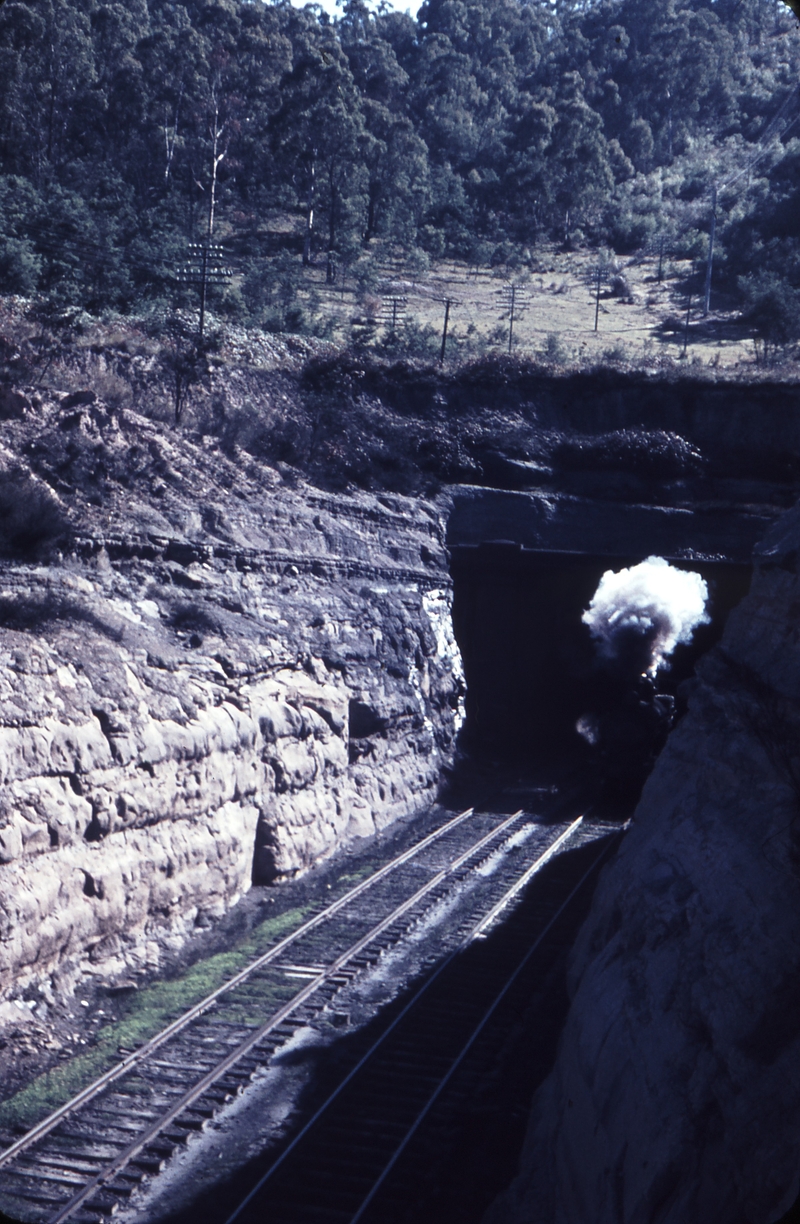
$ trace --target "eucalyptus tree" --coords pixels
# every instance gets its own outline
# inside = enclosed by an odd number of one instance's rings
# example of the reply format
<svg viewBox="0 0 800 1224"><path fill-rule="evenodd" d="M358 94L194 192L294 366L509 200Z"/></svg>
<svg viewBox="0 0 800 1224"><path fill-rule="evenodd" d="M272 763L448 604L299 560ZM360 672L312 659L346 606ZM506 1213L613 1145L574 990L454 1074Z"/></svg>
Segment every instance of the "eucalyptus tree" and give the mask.
<svg viewBox="0 0 800 1224"><path fill-rule="evenodd" d="M84 113L93 106L92 92L96 79L90 17L84 9L64 0L42 0L34 6L26 3L6 3L0 11L0 127L4 169L29 174L39 187L65 171L77 145L82 145Z"/></svg>
<svg viewBox="0 0 800 1224"><path fill-rule="evenodd" d="M601 207L614 185L615 180L612 165L612 150L604 134L601 117L587 103L583 93L583 84L579 74L571 72L563 75L554 104L557 116L547 154L552 205L557 210L559 219L563 218L563 239L569 243L576 224L587 221Z"/></svg>
<svg viewBox="0 0 800 1224"><path fill-rule="evenodd" d="M304 211L303 263L308 265L313 259L318 234L317 211L323 214L327 257L327 280L334 280L336 241L345 229L358 226L365 212L368 189L365 155L373 139L365 126L362 102L346 57L333 29L319 25L307 9L300 14L293 36L293 64L280 83L281 105L271 125L273 144L277 159L295 189Z"/></svg>
<svg viewBox="0 0 800 1224"><path fill-rule="evenodd" d="M413 245L428 195L428 149L415 131L407 113L409 76L399 63L391 43L382 36L386 18L374 17L363 0L347 0L337 31L361 99L364 125L369 136L363 147L367 181L367 194L364 241L368 242L381 233L399 239L407 246Z"/></svg>

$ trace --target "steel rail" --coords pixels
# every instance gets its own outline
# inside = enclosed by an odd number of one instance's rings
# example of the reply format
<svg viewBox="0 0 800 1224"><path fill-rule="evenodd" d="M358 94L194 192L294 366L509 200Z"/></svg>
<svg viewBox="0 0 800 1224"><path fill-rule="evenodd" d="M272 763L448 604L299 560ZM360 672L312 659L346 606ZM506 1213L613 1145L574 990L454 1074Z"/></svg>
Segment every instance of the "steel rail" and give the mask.
<svg viewBox="0 0 800 1224"><path fill-rule="evenodd" d="M360 1071L364 1067L406 1016L453 961L476 936L482 925L482 919L438 965L415 992L398 1014L317 1110L228 1218L224 1224L233 1224L245 1209ZM582 816L573 822L557 840L561 847L577 830L583 821ZM551 845L526 872L530 879L533 870L550 858L554 849ZM542 933L531 951L535 949L574 894L575 889ZM508 904L519 891L516 881L504 895L503 901Z"/></svg>
<svg viewBox="0 0 800 1224"><path fill-rule="evenodd" d="M422 899L524 814L521 809L491 830L428 881L411 896L405 900L312 979L265 1023L257 1028L178 1099L99 1172L55 1214L48 1218L48 1224L58 1224L67 1219L95 1193L110 1181L172 1122L187 1109L233 1066L304 1003L323 985Z"/></svg>
<svg viewBox="0 0 800 1224"><path fill-rule="evenodd" d="M581 816L550 846L546 852L529 867L503 897L499 900L473 931L471 939L485 939L485 932L512 900L558 851L564 843L577 829L585 818Z"/></svg>
<svg viewBox="0 0 800 1224"><path fill-rule="evenodd" d="M494 999L445 1074L441 1079L401 1141L351 1220L349 1224L358 1224L373 1201L410 1142L449 1083L501 1003L552 928L598 865L609 852L613 841L612 837L590 865L540 933ZM478 927L467 942L471 942L482 925Z"/></svg>
<svg viewBox="0 0 800 1224"><path fill-rule="evenodd" d="M66 1117L147 1058L163 1044L210 1008L219 998L243 982L254 972L274 960L295 941L330 918L368 889L474 814L475 809L471 807L448 821L339 898L286 936L238 973L204 998L136 1050L132 1052L75 1096L44 1119L0 1154L0 1170L15 1157L47 1134Z"/></svg>

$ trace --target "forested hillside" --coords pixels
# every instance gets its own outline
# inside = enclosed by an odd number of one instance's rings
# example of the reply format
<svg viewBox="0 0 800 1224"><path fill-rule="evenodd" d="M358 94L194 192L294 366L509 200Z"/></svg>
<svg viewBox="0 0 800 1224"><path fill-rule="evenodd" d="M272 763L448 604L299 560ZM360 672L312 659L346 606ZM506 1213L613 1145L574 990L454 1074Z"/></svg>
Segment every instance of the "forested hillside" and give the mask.
<svg viewBox="0 0 800 1224"><path fill-rule="evenodd" d="M191 292L175 280L191 242L213 238L237 275L217 290L215 308L276 329L300 330L308 322L293 304L298 269L311 260L325 267L330 282L349 272L366 278L378 250L399 252L413 271L444 256L523 267L541 241L604 247L622 254L644 249L705 260L714 186L717 190L715 283L791 340L800 315L800 26L781 0L601 0L579 4L508 0L426 0L416 19L394 12L371 13L362 0L349 0L334 22L316 5L263 4L258 0L7 0L0 13L0 290L80 304L91 311L146 309Z"/></svg>

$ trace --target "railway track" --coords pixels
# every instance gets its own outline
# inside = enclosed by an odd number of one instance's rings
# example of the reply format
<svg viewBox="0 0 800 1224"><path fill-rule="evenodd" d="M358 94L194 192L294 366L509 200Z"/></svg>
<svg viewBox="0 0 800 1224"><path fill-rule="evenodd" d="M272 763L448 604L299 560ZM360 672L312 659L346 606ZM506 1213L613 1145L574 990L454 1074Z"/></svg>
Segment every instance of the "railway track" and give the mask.
<svg viewBox="0 0 800 1224"><path fill-rule="evenodd" d="M213 1209L197 1223L254 1224L395 1224L434 1219L444 1224L481 1219L496 1191L510 1179L511 1169L494 1187L484 1178L483 1201L457 1200L457 1183L464 1179L469 1164L485 1164L490 1135L500 1121L494 1108L484 1122L484 1133L471 1134L464 1149L465 1119L485 1077L497 1069L498 1049L557 959L566 955L574 936L576 903L590 896L591 883L623 832L618 826L612 831L592 830L576 853L553 863L528 913L493 945L480 945L501 907L475 923L465 922L459 944L421 983L338 1083L232 1210ZM528 1083L517 1096L526 1115L532 1086ZM455 1186L442 1184L456 1169ZM538 1003L547 1004L546 986ZM530 1038L531 1019L524 1026Z"/></svg>
<svg viewBox="0 0 800 1224"><path fill-rule="evenodd" d="M542 868L565 845L579 837L583 818L546 823L522 811L503 817L470 809L451 818L329 905L324 906L223 985L0 1153L0 1206L12 1218L30 1222L96 1224L112 1215L147 1177L154 1175L193 1132L203 1129L250 1081L297 1031L330 1009L337 995L401 944L419 924L457 904L468 915L467 926L478 935L518 896L521 884Z"/></svg>

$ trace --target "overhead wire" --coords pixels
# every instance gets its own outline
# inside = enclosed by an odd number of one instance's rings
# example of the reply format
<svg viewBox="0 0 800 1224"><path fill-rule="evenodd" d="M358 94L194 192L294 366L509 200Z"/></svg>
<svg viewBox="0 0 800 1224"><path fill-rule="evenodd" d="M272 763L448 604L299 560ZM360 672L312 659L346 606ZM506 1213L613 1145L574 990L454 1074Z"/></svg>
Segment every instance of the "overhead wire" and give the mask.
<svg viewBox="0 0 800 1224"><path fill-rule="evenodd" d="M795 99L800 95L800 81L793 88L776 113L769 121L757 141L758 151L753 154L748 162L733 178L725 180L718 184L718 189L727 189L751 171L761 158L766 154L768 145L776 131L778 124L791 103ZM784 128L778 133L779 137L785 137L786 133L796 124L800 115L794 118L788 128Z"/></svg>

